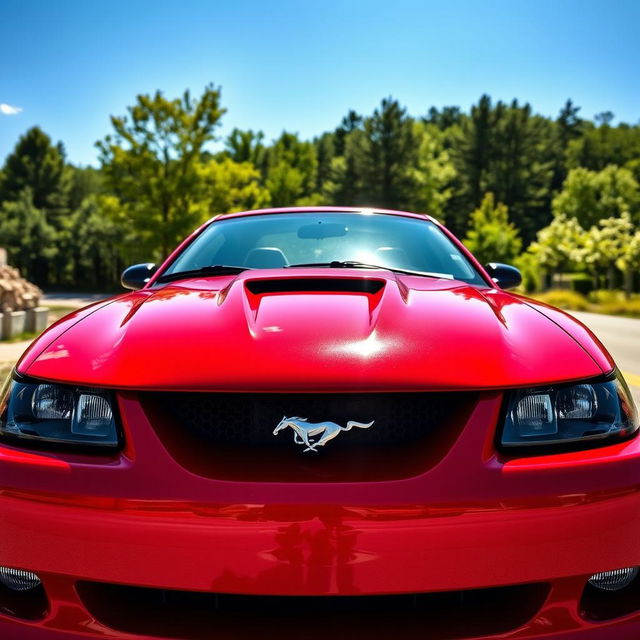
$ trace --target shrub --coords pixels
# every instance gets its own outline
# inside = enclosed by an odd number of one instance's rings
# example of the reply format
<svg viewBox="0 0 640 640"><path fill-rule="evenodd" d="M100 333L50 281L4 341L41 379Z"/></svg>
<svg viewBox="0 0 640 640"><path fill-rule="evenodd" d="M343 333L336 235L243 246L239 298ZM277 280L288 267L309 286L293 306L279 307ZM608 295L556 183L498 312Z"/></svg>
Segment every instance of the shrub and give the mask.
<svg viewBox="0 0 640 640"><path fill-rule="evenodd" d="M521 272L523 280L520 290L528 294L540 290L542 285L540 270L537 258L532 254L524 252L514 260L514 264Z"/></svg>
<svg viewBox="0 0 640 640"><path fill-rule="evenodd" d="M619 315L633 317L640 317L640 298L635 298L630 300L626 300L623 298L617 301L613 301L599 305L595 310L600 313L612 315Z"/></svg>
<svg viewBox="0 0 640 640"><path fill-rule="evenodd" d="M589 304L586 298L582 295L574 291L568 290L551 290L547 292L533 296L537 300L560 308L581 311L589 310Z"/></svg>
<svg viewBox="0 0 640 640"><path fill-rule="evenodd" d="M626 301L623 291L615 290L599 289L590 292L588 296L589 301L595 304L602 305L615 304Z"/></svg>

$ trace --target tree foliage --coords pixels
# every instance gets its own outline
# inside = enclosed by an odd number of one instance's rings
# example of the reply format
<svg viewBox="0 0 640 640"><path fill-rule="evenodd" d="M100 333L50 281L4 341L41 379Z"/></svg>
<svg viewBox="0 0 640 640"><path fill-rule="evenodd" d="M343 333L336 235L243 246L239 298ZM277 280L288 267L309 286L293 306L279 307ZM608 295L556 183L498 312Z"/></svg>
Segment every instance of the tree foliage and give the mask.
<svg viewBox="0 0 640 640"><path fill-rule="evenodd" d="M16 200L4 202L0 214L0 237L3 243L8 250L11 262L25 274L41 283L45 284L50 281L49 266L50 260L55 257L58 252L56 245L56 229L47 222L45 210L35 207L32 191L27 186L19 194Z"/></svg>
<svg viewBox="0 0 640 640"><path fill-rule="evenodd" d="M565 214L559 214L553 218L550 224L539 231L536 240L530 246L528 250L536 259L541 267L551 274L568 269L579 257L576 253L576 249L580 247L584 231L575 217L569 217Z"/></svg>
<svg viewBox="0 0 640 640"><path fill-rule="evenodd" d="M640 188L630 170L610 165L599 172L579 167L570 171L562 189L553 200L552 209L555 215L562 214L572 217L576 217L581 224L586 227L593 225L603 218L617 217L626 212L631 214L635 222L640 222Z"/></svg>
<svg viewBox="0 0 640 640"><path fill-rule="evenodd" d="M471 215L471 224L464 243L482 264L492 262L512 263L520 252L522 244L518 231L513 224L509 222L508 209L504 204L495 202L493 193L486 193L480 206Z"/></svg>
<svg viewBox="0 0 640 640"><path fill-rule="evenodd" d="M203 217L207 218L219 213L258 209L269 204L270 194L267 188L261 184L259 171L249 162L236 162L229 158L224 158L218 161L210 161L199 166L202 193L201 197L205 208Z"/></svg>
<svg viewBox="0 0 640 640"><path fill-rule="evenodd" d="M129 107L127 116L110 118L115 132L97 144L105 180L112 193L117 196L150 252L165 257L179 240L201 221L201 208L198 201L200 175L198 166L204 155L206 145L215 139L215 131L225 110L220 106L220 91L210 84L199 99L194 99L187 90L180 99L168 99L159 91L153 96L139 94L135 106Z"/></svg>
<svg viewBox="0 0 640 640"><path fill-rule="evenodd" d="M73 272L73 280L80 282L85 281L87 273L91 273L97 282L112 282L118 279L122 269L130 263L142 259L135 249L135 239L132 235L130 224L123 217L123 211L117 198L111 195L92 194L85 198L73 216L72 227L74 241L72 245L73 257L71 264ZM125 264L125 256L130 258Z"/></svg>
<svg viewBox="0 0 640 640"><path fill-rule="evenodd" d="M640 228L628 239L626 244L623 248L616 262L616 267L621 270L624 275L625 290L627 294L631 293L633 282L633 278L634 274L640 273Z"/></svg>
<svg viewBox="0 0 640 640"><path fill-rule="evenodd" d="M494 105L488 95L484 95L454 132L453 153L458 177L454 186L457 196L453 203L452 227L460 234L464 231L469 212L479 206L485 193L492 192L499 201L507 205L513 220L527 243L533 238L536 230L548 222L554 159L552 140L555 132L552 122L533 113L529 104L521 105L515 100L509 105L500 101Z"/></svg>
<svg viewBox="0 0 640 640"><path fill-rule="evenodd" d="M608 123L604 123L598 126L586 121L583 125L583 131L581 135L574 135L567 148L567 164L569 168L583 167L595 171L599 171L610 165L633 169L638 167L637 161L640 157L640 127L621 123L614 128ZM640 180L640 173L635 173L636 180Z"/></svg>
<svg viewBox="0 0 640 640"><path fill-rule="evenodd" d="M606 276L609 285L618 284L623 272L628 291L639 281L640 177L640 125L615 124L611 112L600 113L593 122L580 116L580 108L568 99L554 118L540 116L525 102L496 100L485 94L467 111L456 106L428 107L412 116L398 100L388 96L368 115L349 110L336 127L308 141L288 130L269 141L262 131L234 129L218 144L217 134L224 112L219 89L210 84L197 99L188 92L174 99L160 93L137 96L124 116L111 118L113 132L97 143L101 168L73 166L66 161L63 144L54 142L36 126L23 134L0 170L0 241L27 276L41 284L101 288L115 286L119 270L128 263L161 259L198 224L222 212L273 206L342 205L397 208L428 213L440 219L461 236L482 260L515 261L526 270L527 287L535 287L541 272L551 275L568 270L588 271L598 283Z"/></svg>
<svg viewBox="0 0 640 640"><path fill-rule="evenodd" d="M620 216L601 219L584 234L574 253L577 262L584 265L593 276L596 289L602 274L606 274L609 288L614 288L615 268L617 262L625 257L627 247L632 238L633 225L627 212Z"/></svg>
<svg viewBox="0 0 640 640"><path fill-rule="evenodd" d="M6 159L0 184L0 202L15 201L20 200L25 189L29 189L34 207L49 213L49 216L57 221L67 212L69 193L71 186L71 174L65 163L63 148L61 144L53 145L50 138L38 127L33 127L20 137L13 152Z"/></svg>

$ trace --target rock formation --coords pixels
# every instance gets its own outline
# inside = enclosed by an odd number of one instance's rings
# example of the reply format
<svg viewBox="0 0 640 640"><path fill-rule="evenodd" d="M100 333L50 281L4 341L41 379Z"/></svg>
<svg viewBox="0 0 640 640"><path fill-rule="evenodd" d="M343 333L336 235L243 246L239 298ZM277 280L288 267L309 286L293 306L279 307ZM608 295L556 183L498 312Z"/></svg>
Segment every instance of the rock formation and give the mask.
<svg viewBox="0 0 640 640"><path fill-rule="evenodd" d="M38 287L21 277L18 269L8 266L4 266L0 265L0 313L11 311L21 311L35 308L39 306L42 292Z"/></svg>

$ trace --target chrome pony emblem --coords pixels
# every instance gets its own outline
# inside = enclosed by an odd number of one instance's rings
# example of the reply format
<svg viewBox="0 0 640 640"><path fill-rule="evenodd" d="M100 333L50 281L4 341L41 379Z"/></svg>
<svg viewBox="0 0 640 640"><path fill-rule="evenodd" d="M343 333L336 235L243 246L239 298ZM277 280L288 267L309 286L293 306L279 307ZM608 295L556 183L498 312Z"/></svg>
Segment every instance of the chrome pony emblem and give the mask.
<svg viewBox="0 0 640 640"><path fill-rule="evenodd" d="M336 437L341 431L349 431L354 427L366 429L372 426L375 421L368 423L362 423L354 421L348 421L345 428L336 423L328 421L316 423L311 423L307 422L307 418L293 417L284 417L272 433L276 435L285 428L290 427L294 430L294 443L306 446L304 452L311 451L318 452L317 447L323 446L329 441ZM315 440L315 436L321 436Z"/></svg>

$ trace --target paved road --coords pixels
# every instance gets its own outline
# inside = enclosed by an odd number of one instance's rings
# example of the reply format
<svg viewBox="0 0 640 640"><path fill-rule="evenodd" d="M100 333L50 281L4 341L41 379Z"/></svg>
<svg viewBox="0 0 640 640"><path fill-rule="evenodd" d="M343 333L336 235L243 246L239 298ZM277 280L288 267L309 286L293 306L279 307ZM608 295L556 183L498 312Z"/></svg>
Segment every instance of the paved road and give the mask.
<svg viewBox="0 0 640 640"><path fill-rule="evenodd" d="M570 312L574 316L586 325L595 333L612 355L630 386L637 404L640 406L640 320L636 319L588 313L580 312Z"/></svg>
<svg viewBox="0 0 640 640"><path fill-rule="evenodd" d="M44 306L53 307L57 306L64 307L70 307L79 308L103 299L109 297L109 294L99 294L89 293L85 294L81 293L51 293L47 294L44 294L41 303Z"/></svg>

